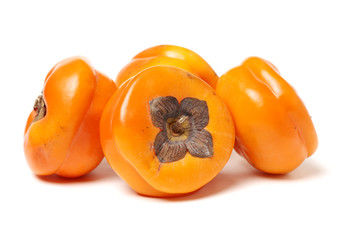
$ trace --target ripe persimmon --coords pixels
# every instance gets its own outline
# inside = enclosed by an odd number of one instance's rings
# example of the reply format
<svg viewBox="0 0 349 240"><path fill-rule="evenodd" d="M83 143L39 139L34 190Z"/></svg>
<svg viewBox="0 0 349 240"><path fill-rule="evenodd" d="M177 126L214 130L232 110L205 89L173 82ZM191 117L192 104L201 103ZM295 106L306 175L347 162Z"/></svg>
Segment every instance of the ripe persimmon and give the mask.
<svg viewBox="0 0 349 240"><path fill-rule="evenodd" d="M146 69L122 84L109 101L102 115L100 127L102 147L107 160L115 172L122 178L137 192L143 195L162 197L174 196L192 192L202 187L217 175L225 165L233 149L235 136L234 127L231 116L226 106L209 85L191 73L175 67L167 66L157 66Z"/></svg>
<svg viewBox="0 0 349 240"><path fill-rule="evenodd" d="M56 174L65 177L79 177L93 170L100 162L103 158L103 154L99 139L99 124L102 112L107 102L116 89L115 83L109 78L92 68L87 61L79 57L74 57L62 61L55 65L47 75L45 81L42 93L37 99L35 103L34 108L28 118L25 129L24 144L24 152L28 163L33 172L38 175L47 175Z"/></svg>
<svg viewBox="0 0 349 240"><path fill-rule="evenodd" d="M217 94L223 99L230 111L233 117L236 129L236 139L235 150L241 155L248 160L248 162L256 168L266 173L277 174L282 174L287 173L295 169L308 157L314 153L318 145L318 138L311 118L304 104L293 88L281 77L276 67L266 60L256 57L251 57L242 63L242 65L232 69L220 77L216 90Z"/></svg>
<svg viewBox="0 0 349 240"><path fill-rule="evenodd" d="M187 71L200 78L206 82L214 88L219 78L215 72L211 67L204 59L194 52L188 49L182 47L171 45L159 45L147 49L139 53L132 59L130 63L125 66L119 73L116 79L116 85L119 86L131 77L148 68L154 66L158 66L162 65L178 67Z"/></svg>

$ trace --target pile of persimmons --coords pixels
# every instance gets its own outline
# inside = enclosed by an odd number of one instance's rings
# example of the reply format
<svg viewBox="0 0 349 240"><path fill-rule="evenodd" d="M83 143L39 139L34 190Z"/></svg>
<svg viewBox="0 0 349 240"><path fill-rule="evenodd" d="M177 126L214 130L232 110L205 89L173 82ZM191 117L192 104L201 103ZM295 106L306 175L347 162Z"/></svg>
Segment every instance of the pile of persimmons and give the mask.
<svg viewBox="0 0 349 240"><path fill-rule="evenodd" d="M314 126L305 106L295 91L281 76L276 67L266 60L256 57L250 57L241 64L219 77L205 60L192 51L178 46L160 45L145 50L135 56L120 72L114 81L92 67L86 59L79 57L68 58L55 65L46 76L42 93L36 100L26 124L24 140L24 150L28 165L36 175L50 175L55 174L63 177L72 178L83 176L93 170L105 156L112 169L139 194L157 197L165 197L178 196L198 190L214 178L222 169L229 159L233 149L257 169L268 174L285 174L297 168L304 160L315 152L318 142Z"/></svg>

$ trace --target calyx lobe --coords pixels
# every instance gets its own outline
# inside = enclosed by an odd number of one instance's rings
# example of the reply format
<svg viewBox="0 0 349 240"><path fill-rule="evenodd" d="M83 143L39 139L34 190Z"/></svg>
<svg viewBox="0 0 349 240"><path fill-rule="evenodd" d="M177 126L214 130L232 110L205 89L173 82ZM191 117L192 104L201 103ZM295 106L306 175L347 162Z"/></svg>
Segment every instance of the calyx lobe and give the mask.
<svg viewBox="0 0 349 240"><path fill-rule="evenodd" d="M32 123L41 119L46 116L46 105L42 94L36 98L33 109L36 111L36 114L32 122Z"/></svg>

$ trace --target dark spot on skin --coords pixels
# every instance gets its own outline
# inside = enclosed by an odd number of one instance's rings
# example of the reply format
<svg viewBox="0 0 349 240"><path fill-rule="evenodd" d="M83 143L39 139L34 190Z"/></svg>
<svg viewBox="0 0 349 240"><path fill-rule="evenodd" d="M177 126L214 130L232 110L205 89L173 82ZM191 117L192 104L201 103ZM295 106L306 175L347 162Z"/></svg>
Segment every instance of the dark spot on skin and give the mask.
<svg viewBox="0 0 349 240"><path fill-rule="evenodd" d="M194 77L191 73L187 72L187 77L191 78L189 79L194 79Z"/></svg>
<svg viewBox="0 0 349 240"><path fill-rule="evenodd" d="M156 175L156 176L159 175L162 165L161 161L160 163L157 170Z"/></svg>

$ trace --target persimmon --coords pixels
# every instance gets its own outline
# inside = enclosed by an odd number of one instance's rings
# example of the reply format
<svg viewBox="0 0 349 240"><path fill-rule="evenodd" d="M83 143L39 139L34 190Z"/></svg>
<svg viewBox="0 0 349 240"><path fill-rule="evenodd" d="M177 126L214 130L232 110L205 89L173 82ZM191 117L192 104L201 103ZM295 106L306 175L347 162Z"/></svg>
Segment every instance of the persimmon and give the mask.
<svg viewBox="0 0 349 240"><path fill-rule="evenodd" d="M113 170L131 186L139 194L158 197L169 197L189 193L199 189L216 176L224 166L229 158L233 148L235 136L233 123L229 112L222 100L217 96L212 88L202 80L190 73L179 68L168 66L154 66L141 72L129 80L123 83L110 99L102 115L100 127L102 147L106 158Z"/></svg>
<svg viewBox="0 0 349 240"><path fill-rule="evenodd" d="M99 139L99 124L102 112L107 102L116 89L115 83L110 79L101 73L95 70L85 59L78 57L74 57L62 61L55 65L47 75L44 83L44 87L42 93L35 102L34 108L30 114L25 128L24 143L24 152L28 163L33 172L38 175L48 175L55 174L65 177L79 177L93 170L100 162L103 158L103 153Z"/></svg>
<svg viewBox="0 0 349 240"><path fill-rule="evenodd" d="M116 85L119 86L131 77L148 68L154 66L158 66L162 65L178 67L187 71L200 78L206 82L214 88L218 80L218 76L208 63L200 56L194 52L188 49L182 47L171 45L159 45L147 49L139 53L132 59L130 63L125 66L119 73L116 79Z"/></svg>
<svg viewBox="0 0 349 240"><path fill-rule="evenodd" d="M314 153L318 145L317 135L311 118L304 104L293 88L281 77L276 67L266 60L256 57L251 57L242 63L242 65L232 69L220 77L216 90L217 94L223 99L230 111L233 117L236 129L236 139L235 150L241 155L248 160L248 162L256 168L266 173L277 174L282 174L287 173L295 169L308 157Z"/></svg>

